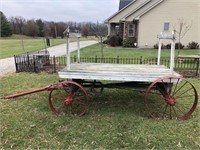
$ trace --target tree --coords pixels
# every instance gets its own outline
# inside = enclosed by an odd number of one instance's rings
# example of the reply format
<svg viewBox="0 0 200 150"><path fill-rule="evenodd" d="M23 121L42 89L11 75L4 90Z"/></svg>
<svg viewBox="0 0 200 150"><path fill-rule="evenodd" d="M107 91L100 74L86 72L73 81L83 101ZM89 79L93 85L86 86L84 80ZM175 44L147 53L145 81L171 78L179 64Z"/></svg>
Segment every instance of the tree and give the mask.
<svg viewBox="0 0 200 150"><path fill-rule="evenodd" d="M26 21L23 17L19 16L15 17L11 17L10 20L12 26L13 32L13 33L18 34L24 34L24 27L26 23Z"/></svg>
<svg viewBox="0 0 200 150"><path fill-rule="evenodd" d="M26 26L26 35L30 36L34 36L34 37L38 35L38 30L39 32L38 27L34 19L31 20L28 20Z"/></svg>
<svg viewBox="0 0 200 150"><path fill-rule="evenodd" d="M44 37L44 23L41 19L37 19L39 20L36 20L36 23L38 27L38 36L43 37Z"/></svg>
<svg viewBox="0 0 200 150"><path fill-rule="evenodd" d="M5 37L13 35L12 34L12 32L10 24L7 19L5 15L0 11L1 25L0 29L1 31L1 37Z"/></svg>
<svg viewBox="0 0 200 150"><path fill-rule="evenodd" d="M90 29L88 24L83 24L81 30L81 32L82 36L87 38L87 37L89 34L89 29Z"/></svg>
<svg viewBox="0 0 200 150"><path fill-rule="evenodd" d="M181 40L191 28L192 26L192 22L189 23L189 22L183 19L178 19L178 23L177 26L173 26L174 29L178 35L178 49L180 49L181 45Z"/></svg>
<svg viewBox="0 0 200 150"><path fill-rule="evenodd" d="M97 20L97 23L92 25L91 28L93 36L94 35L97 37L99 42L101 46L101 57L103 58L104 57L104 53L103 52L104 46L103 42L107 34L107 26L104 24L100 24Z"/></svg>

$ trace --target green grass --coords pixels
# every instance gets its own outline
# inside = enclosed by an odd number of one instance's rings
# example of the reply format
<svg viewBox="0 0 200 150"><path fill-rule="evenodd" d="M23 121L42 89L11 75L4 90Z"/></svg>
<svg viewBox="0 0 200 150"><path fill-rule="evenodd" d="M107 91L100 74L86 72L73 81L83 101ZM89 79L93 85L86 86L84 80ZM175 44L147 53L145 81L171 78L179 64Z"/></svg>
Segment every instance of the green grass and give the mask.
<svg viewBox="0 0 200 150"><path fill-rule="evenodd" d="M46 42L44 38L32 38L27 36L23 36L24 50L23 50L21 37L18 35L13 35L12 37L6 38L1 38L0 41L0 59L4 58L13 57L13 55L17 55L22 54L29 52L37 51L43 49L45 49L45 42ZM61 44L66 43L66 39L50 39L51 46L53 46ZM90 37L86 38L81 38L81 40L95 40L95 38L93 37ZM76 41L75 37L69 40L72 42ZM47 48L48 50L48 47Z"/></svg>
<svg viewBox="0 0 200 150"><path fill-rule="evenodd" d="M103 51L104 53L104 57L115 57L119 56L121 57L128 58L133 57L138 58L141 56L144 58L157 58L157 49L151 49L133 48L124 48L116 47L118 48L112 47L105 47ZM100 46L101 45L97 44L82 49L81 52L81 57L94 57L96 56L101 57L101 53ZM179 55L177 54L184 55L195 55L199 54L199 50L183 49L185 50L176 50L175 52L175 56ZM170 57L170 50L166 49L163 49L161 55L161 57ZM70 55L74 56L77 56L77 52L74 52Z"/></svg>
<svg viewBox="0 0 200 150"><path fill-rule="evenodd" d="M0 100L0 113L1 138L0 149L40 149L121 149L125 148L128 149L200 149L199 132L200 132L199 123L199 113L200 109L199 104L193 115L193 117L186 121L166 120L162 120L156 121L149 118L146 113L143 98L143 93L130 90L114 89L105 89L102 96L90 100L89 113L83 117L73 116L69 114L58 116L58 117L52 114L49 108L48 101L48 92L43 92L21 97L11 100ZM56 74L33 74L20 73L0 78L1 86L1 96L12 94L45 86L57 82L59 79ZM196 89L200 88L199 80L195 79L187 79L195 85Z"/></svg>

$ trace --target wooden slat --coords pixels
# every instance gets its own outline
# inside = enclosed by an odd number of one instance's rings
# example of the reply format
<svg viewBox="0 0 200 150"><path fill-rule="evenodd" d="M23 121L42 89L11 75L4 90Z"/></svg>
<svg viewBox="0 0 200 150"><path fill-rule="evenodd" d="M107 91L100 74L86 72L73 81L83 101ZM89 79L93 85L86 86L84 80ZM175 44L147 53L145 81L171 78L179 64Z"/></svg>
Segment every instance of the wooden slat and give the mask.
<svg viewBox="0 0 200 150"><path fill-rule="evenodd" d="M70 70L67 70L67 68L65 68L61 71L59 73L60 78L71 79L84 79L101 80L105 80L124 81L136 81L151 82L159 78L172 75L171 74L169 69L162 65L159 66L155 65L143 65L123 64L115 64L87 63L82 63L78 64L71 64L71 66ZM175 73L173 75L180 76L179 74Z"/></svg>

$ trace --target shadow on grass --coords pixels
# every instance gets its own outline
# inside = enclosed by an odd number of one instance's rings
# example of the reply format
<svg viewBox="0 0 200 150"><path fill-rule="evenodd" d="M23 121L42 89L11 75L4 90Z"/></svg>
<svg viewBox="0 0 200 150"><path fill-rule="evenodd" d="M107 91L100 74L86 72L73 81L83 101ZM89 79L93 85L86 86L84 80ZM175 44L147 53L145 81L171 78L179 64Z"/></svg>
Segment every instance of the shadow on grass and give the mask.
<svg viewBox="0 0 200 150"><path fill-rule="evenodd" d="M140 117L147 117L147 114L145 109L144 98L144 93L137 91L130 90L114 89L105 89L100 97L96 97L89 100L89 105L90 103L89 110L89 114L96 115L104 115L106 116L111 114L116 115L122 115L126 114L127 115L132 115Z"/></svg>

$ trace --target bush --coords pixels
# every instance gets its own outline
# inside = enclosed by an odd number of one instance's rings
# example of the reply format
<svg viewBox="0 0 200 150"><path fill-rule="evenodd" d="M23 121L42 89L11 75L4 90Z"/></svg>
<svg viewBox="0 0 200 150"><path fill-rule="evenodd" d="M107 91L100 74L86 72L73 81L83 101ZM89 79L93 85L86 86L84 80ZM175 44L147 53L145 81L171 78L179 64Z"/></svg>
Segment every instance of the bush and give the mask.
<svg viewBox="0 0 200 150"><path fill-rule="evenodd" d="M158 44L155 44L154 47L154 49L158 49ZM162 44L161 47L162 49L166 47Z"/></svg>
<svg viewBox="0 0 200 150"><path fill-rule="evenodd" d="M108 41L108 43L109 45L114 47L117 46L121 46L122 44L122 38L118 36L114 35L116 36L111 36Z"/></svg>
<svg viewBox="0 0 200 150"><path fill-rule="evenodd" d="M171 49L171 43L170 43L166 45L165 46L166 49Z"/></svg>
<svg viewBox="0 0 200 150"><path fill-rule="evenodd" d="M108 44L108 40L109 42L108 38L107 40L105 40L104 39L103 44Z"/></svg>
<svg viewBox="0 0 200 150"><path fill-rule="evenodd" d="M183 49L184 47L185 46L181 43L176 43L175 44L175 49L179 49L179 44L180 44L180 49ZM170 46L170 48L171 48L171 47Z"/></svg>
<svg viewBox="0 0 200 150"><path fill-rule="evenodd" d="M190 49L198 49L199 48L199 44L197 42L191 41L193 42L191 42L186 46Z"/></svg>
<svg viewBox="0 0 200 150"><path fill-rule="evenodd" d="M136 47L134 44L136 43L136 39L134 38L128 38L128 39L123 41L123 47Z"/></svg>

